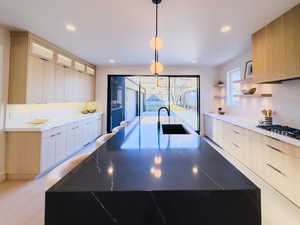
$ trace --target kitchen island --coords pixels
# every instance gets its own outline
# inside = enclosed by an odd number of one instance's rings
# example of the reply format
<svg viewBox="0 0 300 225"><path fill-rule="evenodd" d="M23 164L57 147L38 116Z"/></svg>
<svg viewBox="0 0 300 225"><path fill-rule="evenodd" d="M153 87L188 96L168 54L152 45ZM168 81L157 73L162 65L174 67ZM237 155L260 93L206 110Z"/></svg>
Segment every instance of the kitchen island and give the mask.
<svg viewBox="0 0 300 225"><path fill-rule="evenodd" d="M162 134L162 129L158 129L156 117L141 117L134 123L120 131L107 142L99 148L88 158L50 189L46 193L45 225L52 225L78 224L97 225L188 225L261 225L260 190L231 164L209 145L196 133L189 129L189 134L173 135ZM171 123L177 123L177 121L171 118Z"/></svg>

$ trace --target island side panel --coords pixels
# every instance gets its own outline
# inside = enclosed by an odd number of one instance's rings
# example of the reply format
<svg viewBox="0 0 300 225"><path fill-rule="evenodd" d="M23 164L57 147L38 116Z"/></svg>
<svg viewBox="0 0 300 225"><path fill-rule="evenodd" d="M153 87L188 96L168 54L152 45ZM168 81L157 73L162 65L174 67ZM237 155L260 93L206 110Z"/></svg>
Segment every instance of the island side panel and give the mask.
<svg viewBox="0 0 300 225"><path fill-rule="evenodd" d="M261 218L260 189L252 189L254 190L210 191L160 191L148 192L144 191L116 192L46 192L46 206L45 225L63 225L67 224L78 225L86 224L93 225L99 224L108 225L114 224L131 225L199 225L203 224L208 225L261 225Z"/></svg>

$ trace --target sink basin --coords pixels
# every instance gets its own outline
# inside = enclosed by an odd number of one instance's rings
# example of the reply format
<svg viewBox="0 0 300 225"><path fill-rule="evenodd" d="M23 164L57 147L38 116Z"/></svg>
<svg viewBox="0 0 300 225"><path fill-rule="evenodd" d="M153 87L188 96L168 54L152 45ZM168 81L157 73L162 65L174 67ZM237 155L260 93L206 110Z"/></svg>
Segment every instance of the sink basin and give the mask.
<svg viewBox="0 0 300 225"><path fill-rule="evenodd" d="M183 125L179 124L163 124L162 126L162 130L163 134L189 134L189 132L185 129Z"/></svg>

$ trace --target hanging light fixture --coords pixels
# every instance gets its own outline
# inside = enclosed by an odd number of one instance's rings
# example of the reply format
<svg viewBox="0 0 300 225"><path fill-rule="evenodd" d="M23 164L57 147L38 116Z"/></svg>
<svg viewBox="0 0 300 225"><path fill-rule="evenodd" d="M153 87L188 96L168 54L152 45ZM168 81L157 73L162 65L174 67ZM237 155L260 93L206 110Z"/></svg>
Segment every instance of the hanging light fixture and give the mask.
<svg viewBox="0 0 300 225"><path fill-rule="evenodd" d="M151 47L154 51L154 61L151 65L150 69L151 69L152 74L158 75L163 72L164 67L163 66L158 60L158 50L160 50L163 46L163 42L158 36L158 4L162 3L161 2L161 0L153 0L151 1L155 4L156 12L156 20L155 35L156 36L151 39ZM157 86L158 84L158 76L157 78Z"/></svg>

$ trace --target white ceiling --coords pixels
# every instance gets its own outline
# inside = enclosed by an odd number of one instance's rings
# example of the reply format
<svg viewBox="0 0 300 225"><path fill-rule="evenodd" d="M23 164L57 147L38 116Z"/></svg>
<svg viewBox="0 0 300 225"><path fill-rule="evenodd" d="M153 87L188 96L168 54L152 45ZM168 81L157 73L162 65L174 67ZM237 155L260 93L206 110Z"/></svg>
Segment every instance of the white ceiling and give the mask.
<svg viewBox="0 0 300 225"><path fill-rule="evenodd" d="M151 63L153 57L153 53L150 47L150 40L154 35L154 6L151 0L54 0L47 1L42 0L0 0L0 23L14 27L28 30L48 40L97 65L109 64L109 59L114 59L117 64L128 65L143 65ZM250 48L250 38L251 34L280 15L287 10L297 4L300 0L163 0L159 7L159 36L164 40L164 46L159 55L161 63L168 65L190 65L194 59L199 66L219 65L233 58ZM220 28L224 25L232 25L232 31L228 33L221 33ZM65 30L65 24L74 24L77 29L76 33Z"/></svg>

